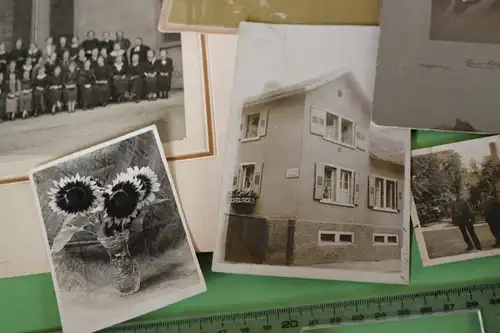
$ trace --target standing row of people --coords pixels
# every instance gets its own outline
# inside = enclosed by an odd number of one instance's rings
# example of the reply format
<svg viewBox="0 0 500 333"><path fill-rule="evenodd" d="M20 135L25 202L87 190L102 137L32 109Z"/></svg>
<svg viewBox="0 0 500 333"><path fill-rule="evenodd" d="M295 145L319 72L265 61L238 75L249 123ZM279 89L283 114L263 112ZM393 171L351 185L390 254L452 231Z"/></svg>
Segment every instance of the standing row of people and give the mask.
<svg viewBox="0 0 500 333"><path fill-rule="evenodd" d="M10 120L20 117L24 118L50 112L54 114L62 110L73 112L79 107L85 110L98 106L106 106L110 101L119 103L131 100L138 102L142 99L153 100L160 98L167 98L170 90L173 70L173 61L168 57L166 49L160 50L158 59L155 51L143 44L141 38L137 38L137 43L127 50L122 49L131 43L118 33L115 41L109 40L109 34L105 32L103 40L96 40L94 32L89 32L85 41L76 47L77 38L72 38L72 45L66 46L66 39L61 37L58 47L54 46L52 38L47 38L47 42L42 52L33 43L28 50L22 51L23 42L18 40L13 50L6 52L4 44L0 44L0 121L5 119Z"/></svg>

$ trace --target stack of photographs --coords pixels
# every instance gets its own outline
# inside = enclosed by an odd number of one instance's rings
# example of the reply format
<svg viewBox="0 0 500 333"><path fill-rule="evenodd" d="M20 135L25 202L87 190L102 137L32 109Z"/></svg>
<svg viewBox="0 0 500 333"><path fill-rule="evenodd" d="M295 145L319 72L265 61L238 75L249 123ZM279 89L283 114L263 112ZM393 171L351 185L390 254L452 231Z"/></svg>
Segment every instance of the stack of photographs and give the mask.
<svg viewBox="0 0 500 333"><path fill-rule="evenodd" d="M204 35L193 32L158 32L158 26L163 0L144 0L140 2L129 0L74 0L52 1L32 0L18 1L0 1L0 203L0 222L4 231L0 237L0 247L29 240L30 247L23 251L2 251L0 278L45 273L49 271L48 262L32 255L43 253L42 238L39 234L28 230L37 217L34 205L29 183L29 171L37 165L94 145L145 126L156 125L163 149L170 164L191 227L196 249L202 252L212 251L214 240L204 229L208 219L215 222L216 210L210 208L211 202L202 207L190 202L219 191L218 184L207 184L201 192L192 178L217 177L220 171L204 164L205 158L216 157L215 122L213 118L208 48L208 40Z"/></svg>
<svg viewBox="0 0 500 333"><path fill-rule="evenodd" d="M229 124L216 247L212 267L214 271L248 274L403 284L409 283L409 171L410 131L379 127L371 123L371 96L373 89L378 31L376 27L342 26L301 26L242 23L240 27Z"/></svg>
<svg viewBox="0 0 500 333"><path fill-rule="evenodd" d="M31 183L36 200L56 294L64 332L97 331L206 291L206 286L194 250L156 126L150 126L37 167L30 172Z"/></svg>

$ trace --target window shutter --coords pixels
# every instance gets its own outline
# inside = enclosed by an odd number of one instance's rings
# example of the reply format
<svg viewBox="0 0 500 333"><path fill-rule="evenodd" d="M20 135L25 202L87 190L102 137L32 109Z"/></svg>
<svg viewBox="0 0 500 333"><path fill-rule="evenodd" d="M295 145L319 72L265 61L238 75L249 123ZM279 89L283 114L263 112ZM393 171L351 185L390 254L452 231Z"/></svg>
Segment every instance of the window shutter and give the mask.
<svg viewBox="0 0 500 333"><path fill-rule="evenodd" d="M375 191L375 182L376 184L375 177L373 176L369 176L369 189L368 193L369 201L368 199L369 207L374 207L375 205L375 197L376 199Z"/></svg>
<svg viewBox="0 0 500 333"><path fill-rule="evenodd" d="M255 166L254 177L254 184L253 188L257 195L258 196L260 196L262 180L263 163L258 164L258 162Z"/></svg>
<svg viewBox="0 0 500 333"><path fill-rule="evenodd" d="M397 183L397 199L396 197L397 210L401 211L403 207L403 190L404 186L403 182L399 181Z"/></svg>
<svg viewBox="0 0 500 333"><path fill-rule="evenodd" d="M365 151L368 151L369 147L369 143L368 132L365 128L362 128L356 125L355 130L355 139L354 137L356 147Z"/></svg>
<svg viewBox="0 0 500 333"><path fill-rule="evenodd" d="M360 203L360 183L361 177L359 172L355 172L354 181L353 201L355 205L359 205Z"/></svg>
<svg viewBox="0 0 500 333"><path fill-rule="evenodd" d="M240 124L240 140L244 139L245 137L245 120L246 118L244 114L241 115Z"/></svg>
<svg viewBox="0 0 500 333"><path fill-rule="evenodd" d="M310 130L312 134L314 134L318 135L323 136L326 134L326 112L315 108L311 107L311 114L310 125L311 123Z"/></svg>
<svg viewBox="0 0 500 333"><path fill-rule="evenodd" d="M238 188L239 181L241 168L240 165L237 165L234 172L233 179L233 190L237 190Z"/></svg>
<svg viewBox="0 0 500 333"><path fill-rule="evenodd" d="M315 179L314 184L315 182L314 195L314 199L318 199L319 200L323 198L324 182L324 165L320 163L316 163Z"/></svg>
<svg viewBox="0 0 500 333"><path fill-rule="evenodd" d="M268 115L269 111L268 110L260 112L259 126L258 133L259 137L267 135L266 134L267 129Z"/></svg>

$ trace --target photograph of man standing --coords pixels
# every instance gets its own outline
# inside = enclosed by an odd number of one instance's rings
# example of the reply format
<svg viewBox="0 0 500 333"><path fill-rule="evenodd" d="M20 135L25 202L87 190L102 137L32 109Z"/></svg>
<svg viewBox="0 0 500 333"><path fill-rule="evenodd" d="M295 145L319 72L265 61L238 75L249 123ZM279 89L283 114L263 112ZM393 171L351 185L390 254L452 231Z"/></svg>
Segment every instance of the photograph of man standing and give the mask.
<svg viewBox="0 0 500 333"><path fill-rule="evenodd" d="M499 249L500 245L500 204L497 195L495 187L489 193L485 203L484 210L484 217L494 238L495 238L495 242L494 247Z"/></svg>
<svg viewBox="0 0 500 333"><path fill-rule="evenodd" d="M466 200L463 194L459 194L455 199L452 204L452 215L451 213L452 224L457 225L467 246L466 251L481 250L481 245L478 237L474 228L475 218L472 209Z"/></svg>

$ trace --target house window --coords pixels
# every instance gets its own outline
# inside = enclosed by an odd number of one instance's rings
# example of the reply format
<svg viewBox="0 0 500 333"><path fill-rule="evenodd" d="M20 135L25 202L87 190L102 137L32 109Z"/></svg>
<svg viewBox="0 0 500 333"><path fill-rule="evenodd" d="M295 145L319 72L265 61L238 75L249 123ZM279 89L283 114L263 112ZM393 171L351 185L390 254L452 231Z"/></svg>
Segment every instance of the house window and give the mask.
<svg viewBox="0 0 500 333"><path fill-rule="evenodd" d="M241 191L245 194L252 194L256 197L260 196L262 178L263 164L264 163L248 162L237 164L233 179L233 186L232 190L234 195L240 191ZM243 193L238 193L241 195Z"/></svg>
<svg viewBox="0 0 500 333"><path fill-rule="evenodd" d="M242 168L242 175L241 180L240 189L245 191L254 189L253 188L255 172L255 164L249 164L247 165L243 165Z"/></svg>
<svg viewBox="0 0 500 333"><path fill-rule="evenodd" d="M344 118L342 119L341 120L341 142L348 145L353 145L354 143L354 123L351 121Z"/></svg>
<svg viewBox="0 0 500 333"><path fill-rule="evenodd" d="M394 234L374 234L373 237L373 241L374 245L398 245L399 243L399 239L398 235Z"/></svg>
<svg viewBox="0 0 500 333"><path fill-rule="evenodd" d="M339 120L337 116L331 113L327 113L326 116L326 137L329 139L334 140L338 140L338 120Z"/></svg>
<svg viewBox="0 0 500 333"><path fill-rule="evenodd" d="M353 121L329 111L318 109L313 107L311 110L311 133L323 136L324 139L346 145L351 147L355 145L355 125Z"/></svg>
<svg viewBox="0 0 500 333"><path fill-rule="evenodd" d="M256 113L254 114L246 115L245 122L245 130L244 139L251 139L256 138L258 137L258 133L260 118L260 113Z"/></svg>
<svg viewBox="0 0 500 333"><path fill-rule="evenodd" d="M350 245L354 243L354 233L350 232L328 231L319 231L318 240L319 245Z"/></svg>
<svg viewBox="0 0 500 333"><path fill-rule="evenodd" d="M348 205L353 205L353 171L330 165L325 165L323 171L324 182L323 189L323 194L322 199L329 202Z"/></svg>
<svg viewBox="0 0 500 333"><path fill-rule="evenodd" d="M375 199L374 208L382 209L397 210L397 181L389 179L380 177L375 177Z"/></svg>

